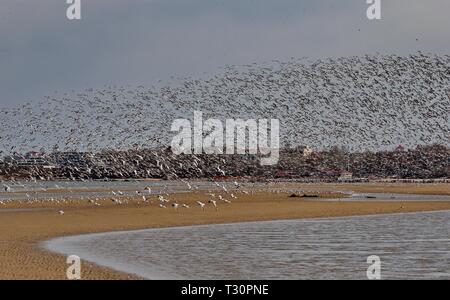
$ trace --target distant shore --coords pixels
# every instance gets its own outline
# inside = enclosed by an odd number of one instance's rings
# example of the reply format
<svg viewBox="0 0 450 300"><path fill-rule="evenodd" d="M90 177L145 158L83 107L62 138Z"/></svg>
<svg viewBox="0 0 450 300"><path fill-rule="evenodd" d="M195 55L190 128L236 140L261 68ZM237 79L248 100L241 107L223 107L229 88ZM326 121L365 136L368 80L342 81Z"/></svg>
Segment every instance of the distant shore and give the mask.
<svg viewBox="0 0 450 300"><path fill-rule="evenodd" d="M159 208L156 195L151 197L153 204L144 204L140 197L130 198L125 205L113 205L110 200L100 200L101 206L93 206L85 200L75 200L66 204L61 203L26 205L19 203L0 206L2 221L0 225L0 279L64 279L67 265L64 257L47 251L40 246L43 241L56 237L90 233L141 229L148 228L251 221L347 216L406 212L450 210L450 202L419 201L415 202L377 202L375 198L366 201L350 202L341 201L331 202L321 201L321 197L335 197L332 191L351 190L357 192L426 194L435 195L450 195L450 184L420 184L416 185L392 184L331 184L303 185L287 183L283 187L303 187L309 190L317 190L320 198L310 199L289 197L289 193L280 193L257 191L253 194L238 194L238 199L233 199L231 204L220 203L217 212L211 204L207 204L204 212L196 204L196 200L207 203L208 197L203 191L175 194L167 198L190 206L190 208L179 208L177 212L168 203L167 208ZM138 279L136 276L119 272L83 261L82 274L83 279ZM65 214L59 214L60 209Z"/></svg>

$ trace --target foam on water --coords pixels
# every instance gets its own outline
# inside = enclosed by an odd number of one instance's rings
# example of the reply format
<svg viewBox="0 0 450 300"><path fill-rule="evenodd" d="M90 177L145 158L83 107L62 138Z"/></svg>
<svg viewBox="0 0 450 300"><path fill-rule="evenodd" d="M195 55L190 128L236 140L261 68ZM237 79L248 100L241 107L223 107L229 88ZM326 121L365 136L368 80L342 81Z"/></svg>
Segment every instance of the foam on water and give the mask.
<svg viewBox="0 0 450 300"><path fill-rule="evenodd" d="M371 255L378 255L382 260L382 279L450 279L450 245L449 230L450 211L427 213L416 213L323 219L256 222L216 225L194 226L86 235L54 239L45 243L45 247L53 251L69 255L75 254L85 260L150 279L366 279L367 257Z"/></svg>

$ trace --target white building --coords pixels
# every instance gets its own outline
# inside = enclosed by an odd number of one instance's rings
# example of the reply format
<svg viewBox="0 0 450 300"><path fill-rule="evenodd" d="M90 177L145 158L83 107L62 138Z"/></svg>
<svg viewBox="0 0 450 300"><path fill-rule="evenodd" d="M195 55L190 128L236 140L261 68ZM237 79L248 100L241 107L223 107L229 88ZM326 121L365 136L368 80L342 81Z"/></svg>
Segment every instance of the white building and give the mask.
<svg viewBox="0 0 450 300"><path fill-rule="evenodd" d="M338 181L342 182L346 182L351 181L353 180L353 176L352 172L347 171L343 171L345 172L342 172L338 178Z"/></svg>

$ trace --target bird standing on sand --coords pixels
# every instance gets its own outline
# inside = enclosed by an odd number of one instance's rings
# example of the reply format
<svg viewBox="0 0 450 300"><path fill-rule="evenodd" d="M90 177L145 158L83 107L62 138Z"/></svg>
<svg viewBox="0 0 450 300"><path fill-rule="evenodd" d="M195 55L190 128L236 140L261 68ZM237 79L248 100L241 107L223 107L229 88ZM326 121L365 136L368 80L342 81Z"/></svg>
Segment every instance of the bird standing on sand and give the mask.
<svg viewBox="0 0 450 300"><path fill-rule="evenodd" d="M209 200L209 204L210 203L214 206L216 211L218 211L218 209L217 202L214 200Z"/></svg>
<svg viewBox="0 0 450 300"><path fill-rule="evenodd" d="M198 201L195 202L200 206L203 211L205 207L205 203Z"/></svg>

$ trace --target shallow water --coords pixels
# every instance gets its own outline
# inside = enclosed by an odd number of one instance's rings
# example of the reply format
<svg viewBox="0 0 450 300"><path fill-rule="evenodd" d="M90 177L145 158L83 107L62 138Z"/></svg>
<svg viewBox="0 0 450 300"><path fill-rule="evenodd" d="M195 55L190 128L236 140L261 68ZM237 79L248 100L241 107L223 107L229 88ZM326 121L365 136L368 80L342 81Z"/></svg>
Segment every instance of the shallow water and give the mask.
<svg viewBox="0 0 450 300"><path fill-rule="evenodd" d="M0 192L0 199L8 197L10 199L23 199L26 192L31 196L34 197L53 195L61 195L63 191L66 194L79 194L81 195L91 193L89 190L125 190L129 189L138 190L142 190L146 187L165 188L167 189L180 187L182 183L175 181L155 181L135 180L123 181L125 180L109 181L96 181L94 180L90 181L38 181L34 182L30 181L17 182L13 183L9 182L0 183L0 188L4 185L8 185L13 193ZM49 189L55 190L55 193L47 193L48 188ZM70 192L71 188L77 191L75 192ZM94 193L103 194L100 192L96 192Z"/></svg>
<svg viewBox="0 0 450 300"><path fill-rule="evenodd" d="M46 181L11 183L7 183L13 193L0 192L0 200L10 200L47 199L98 197L107 197L112 195L111 191L116 191L121 190L125 196L131 196L136 195L136 191L143 191L147 187L151 188L153 194L183 192L188 191L187 185L180 181L156 181L134 180L126 181L119 180L115 181ZM213 182L203 181L198 182L191 182L193 187L205 190L212 189L219 189ZM234 183L221 183L228 187L232 187ZM245 186L257 186L260 184L241 184ZM54 192L47 192L48 188L54 190ZM0 189L5 183L0 183ZM96 190L106 190L104 191L94 191Z"/></svg>
<svg viewBox="0 0 450 300"><path fill-rule="evenodd" d="M381 279L450 279L450 243L449 230L450 211L445 212L417 213L323 219L259 222L183 227L88 235L55 239L46 243L46 247L53 251L70 255L75 254L86 260L151 279L366 279L366 272L369 265L366 260L369 255L378 255L381 260Z"/></svg>
<svg viewBox="0 0 450 300"><path fill-rule="evenodd" d="M4 182L0 182L0 188L7 184L14 193L7 193L0 190L0 201L7 200L23 200L38 199L42 200L57 199L99 197L99 198L112 196L111 191L122 191L125 196L135 196L137 191L143 191L147 187L151 187L153 194L166 193L177 193L189 191L186 184L180 181L170 180L159 181L131 180L115 180L111 181L92 180L88 181L42 181ZM363 201L369 200L382 201L450 201L450 195L424 195L402 194L380 193L352 193L352 191L338 191L347 194L351 194L350 198L328 199L309 199L311 201ZM245 189L259 189L289 193L317 192L317 190L291 189L277 189L263 183L240 183L241 187ZM210 181L192 181L191 185L202 190L219 190L222 189ZM220 182L229 189L235 188L234 183L230 182ZM48 193L48 189L54 190ZM301 200L309 200L306 197Z"/></svg>
<svg viewBox="0 0 450 300"><path fill-rule="evenodd" d="M341 200L352 201L368 200L379 201L450 201L450 196L446 195L430 195L410 194L406 194L384 193L358 193L353 195L348 199L343 199Z"/></svg>

